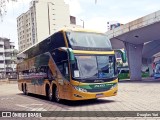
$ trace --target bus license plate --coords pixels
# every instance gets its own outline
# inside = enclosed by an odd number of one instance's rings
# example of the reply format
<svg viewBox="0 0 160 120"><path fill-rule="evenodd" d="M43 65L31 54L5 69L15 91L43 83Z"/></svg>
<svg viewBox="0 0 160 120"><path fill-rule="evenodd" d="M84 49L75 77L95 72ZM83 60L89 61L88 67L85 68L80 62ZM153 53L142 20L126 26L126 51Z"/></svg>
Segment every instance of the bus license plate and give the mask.
<svg viewBox="0 0 160 120"><path fill-rule="evenodd" d="M98 94L96 94L96 98L103 97L105 95L102 93Z"/></svg>

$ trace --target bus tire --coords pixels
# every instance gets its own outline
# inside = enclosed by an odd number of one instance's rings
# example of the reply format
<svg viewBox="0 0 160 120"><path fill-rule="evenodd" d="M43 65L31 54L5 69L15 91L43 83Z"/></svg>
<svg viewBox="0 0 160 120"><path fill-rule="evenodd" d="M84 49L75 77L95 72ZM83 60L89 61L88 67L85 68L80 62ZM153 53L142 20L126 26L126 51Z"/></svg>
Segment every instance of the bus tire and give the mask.
<svg viewBox="0 0 160 120"><path fill-rule="evenodd" d="M48 100L52 101L53 99L52 93L48 84L46 86L46 96Z"/></svg>
<svg viewBox="0 0 160 120"><path fill-rule="evenodd" d="M52 93L50 89L48 89L48 100L53 101L53 97Z"/></svg>
<svg viewBox="0 0 160 120"><path fill-rule="evenodd" d="M21 85L21 90L23 93L24 89L23 91L24 87L23 89L23 82Z"/></svg>
<svg viewBox="0 0 160 120"><path fill-rule="evenodd" d="M54 87L53 90L53 101L58 102L62 101L61 100L59 97L59 95L58 88L56 86L52 86Z"/></svg>
<svg viewBox="0 0 160 120"><path fill-rule="evenodd" d="M25 84L23 84L23 93L24 95L28 95L27 85Z"/></svg>

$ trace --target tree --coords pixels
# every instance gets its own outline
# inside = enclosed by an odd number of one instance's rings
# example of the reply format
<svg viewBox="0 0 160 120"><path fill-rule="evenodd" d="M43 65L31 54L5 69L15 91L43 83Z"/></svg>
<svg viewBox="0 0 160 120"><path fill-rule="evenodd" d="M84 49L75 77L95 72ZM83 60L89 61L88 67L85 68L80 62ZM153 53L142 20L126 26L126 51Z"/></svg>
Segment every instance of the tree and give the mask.
<svg viewBox="0 0 160 120"><path fill-rule="evenodd" d="M6 16L7 11L6 6L9 2L17 2L17 0L0 0L0 15L1 19L5 14Z"/></svg>

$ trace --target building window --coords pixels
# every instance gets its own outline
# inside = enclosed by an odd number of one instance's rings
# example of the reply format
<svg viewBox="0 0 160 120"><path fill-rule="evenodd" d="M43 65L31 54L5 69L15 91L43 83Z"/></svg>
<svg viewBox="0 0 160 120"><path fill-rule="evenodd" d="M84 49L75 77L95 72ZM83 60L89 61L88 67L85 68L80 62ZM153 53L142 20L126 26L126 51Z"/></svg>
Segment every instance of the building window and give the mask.
<svg viewBox="0 0 160 120"><path fill-rule="evenodd" d="M3 45L0 45L0 48L3 48Z"/></svg>
<svg viewBox="0 0 160 120"><path fill-rule="evenodd" d="M1 65L3 63L5 62L2 60L0 60Z"/></svg>

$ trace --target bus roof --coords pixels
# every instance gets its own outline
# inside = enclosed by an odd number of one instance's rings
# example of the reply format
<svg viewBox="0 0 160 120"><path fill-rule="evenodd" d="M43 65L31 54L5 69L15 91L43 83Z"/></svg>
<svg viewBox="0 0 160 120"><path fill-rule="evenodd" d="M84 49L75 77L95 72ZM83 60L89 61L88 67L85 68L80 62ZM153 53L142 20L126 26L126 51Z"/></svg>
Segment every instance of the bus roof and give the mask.
<svg viewBox="0 0 160 120"><path fill-rule="evenodd" d="M60 31L69 31L82 32L86 32L97 33L106 34L102 32L89 29L79 28L65 28Z"/></svg>

